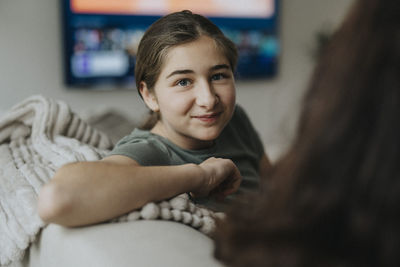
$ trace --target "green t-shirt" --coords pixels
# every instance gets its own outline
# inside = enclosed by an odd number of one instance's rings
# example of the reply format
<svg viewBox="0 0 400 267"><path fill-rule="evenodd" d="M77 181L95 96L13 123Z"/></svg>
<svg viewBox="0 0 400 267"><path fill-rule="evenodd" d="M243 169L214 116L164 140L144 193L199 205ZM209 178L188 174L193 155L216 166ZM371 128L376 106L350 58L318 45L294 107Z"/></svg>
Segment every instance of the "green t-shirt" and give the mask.
<svg viewBox="0 0 400 267"><path fill-rule="evenodd" d="M259 163L261 158L264 153L264 148L258 135L244 111L240 106L236 105L233 117L215 141L213 146L209 148L200 150L192 150L184 149L176 145L164 137L152 133L146 130L134 129L132 133L126 136L119 141L109 155L123 155L133 159L143 166L159 166L180 165L190 163L199 164L210 157L228 158L232 160L236 165L241 173L243 179L239 191L232 196L228 197L223 203L207 198L201 199L196 199L195 202L217 210L224 210L226 205L236 196L248 191L252 191L258 188L259 180Z"/></svg>

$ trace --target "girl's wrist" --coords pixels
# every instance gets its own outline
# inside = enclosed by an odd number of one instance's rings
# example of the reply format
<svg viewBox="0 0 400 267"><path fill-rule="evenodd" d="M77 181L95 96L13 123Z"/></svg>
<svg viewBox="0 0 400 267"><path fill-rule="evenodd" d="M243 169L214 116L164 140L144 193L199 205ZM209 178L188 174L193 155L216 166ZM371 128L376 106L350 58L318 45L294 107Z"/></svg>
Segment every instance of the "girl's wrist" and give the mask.
<svg viewBox="0 0 400 267"><path fill-rule="evenodd" d="M189 174L190 180L189 179L190 185L190 192L193 193L200 191L204 184L205 177L205 173L203 169L198 165L193 163L188 163L190 164L184 164L189 168L190 168Z"/></svg>

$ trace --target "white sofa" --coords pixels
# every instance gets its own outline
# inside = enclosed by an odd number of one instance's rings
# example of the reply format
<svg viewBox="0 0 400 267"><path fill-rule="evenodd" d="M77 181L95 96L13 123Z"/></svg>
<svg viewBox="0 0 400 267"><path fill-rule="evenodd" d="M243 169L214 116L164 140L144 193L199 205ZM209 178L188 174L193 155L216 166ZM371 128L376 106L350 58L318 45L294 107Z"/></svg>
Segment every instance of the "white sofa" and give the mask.
<svg viewBox="0 0 400 267"><path fill-rule="evenodd" d="M213 243L211 239L202 233L188 226L177 222L157 220L143 220L119 223L110 223L78 228L66 228L56 225L49 225L41 232L36 241L30 248L23 261L12 266L37 267L123 267L127 266L150 267L154 266L189 267L222 267L213 257Z"/></svg>

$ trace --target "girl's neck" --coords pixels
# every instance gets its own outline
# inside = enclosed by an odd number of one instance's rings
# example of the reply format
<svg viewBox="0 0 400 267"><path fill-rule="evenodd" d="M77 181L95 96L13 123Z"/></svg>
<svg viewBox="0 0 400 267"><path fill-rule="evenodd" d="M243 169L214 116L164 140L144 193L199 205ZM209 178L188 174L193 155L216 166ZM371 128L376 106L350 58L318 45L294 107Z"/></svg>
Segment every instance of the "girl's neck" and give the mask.
<svg viewBox="0 0 400 267"><path fill-rule="evenodd" d="M204 141L204 140L195 139L195 138L178 133L174 130L173 129L169 129L159 120L150 131L151 133L156 134L165 138L176 145L184 149L191 150L198 150L210 148L214 144L214 140L209 141L209 140Z"/></svg>

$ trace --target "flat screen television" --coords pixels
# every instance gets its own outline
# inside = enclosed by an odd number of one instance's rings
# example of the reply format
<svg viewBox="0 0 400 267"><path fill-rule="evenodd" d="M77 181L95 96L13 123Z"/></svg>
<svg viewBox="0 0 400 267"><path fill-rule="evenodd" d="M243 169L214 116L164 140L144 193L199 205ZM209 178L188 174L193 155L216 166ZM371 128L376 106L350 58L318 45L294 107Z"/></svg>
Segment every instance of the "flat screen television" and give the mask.
<svg viewBox="0 0 400 267"><path fill-rule="evenodd" d="M279 50L278 23L278 0L115 0L62 0L64 71L66 84L70 87L96 88L105 84L120 88L134 87L134 74L135 56L139 41L148 26L161 16L176 11L187 9L206 16L222 29L225 34L237 45L239 53L238 67L236 75L236 79L254 79L274 77L277 73Z"/></svg>

